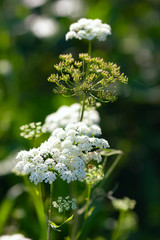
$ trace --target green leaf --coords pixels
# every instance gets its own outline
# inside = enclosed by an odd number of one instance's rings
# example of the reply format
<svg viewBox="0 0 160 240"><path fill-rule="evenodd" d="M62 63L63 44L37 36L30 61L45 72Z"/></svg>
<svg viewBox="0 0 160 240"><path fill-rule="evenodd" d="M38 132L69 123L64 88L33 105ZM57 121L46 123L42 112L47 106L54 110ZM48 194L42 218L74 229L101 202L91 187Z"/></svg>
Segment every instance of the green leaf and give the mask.
<svg viewBox="0 0 160 240"><path fill-rule="evenodd" d="M41 238L39 239L43 240L46 240L47 238L46 234L47 230L46 224L45 213L42 197L41 186L40 182L37 186L28 180L27 176L24 176L24 180L27 187L29 193L32 198L33 204L34 204L37 215L38 220L41 227L41 235L40 233Z"/></svg>
<svg viewBox="0 0 160 240"><path fill-rule="evenodd" d="M12 210L17 199L23 192L24 190L23 185L19 184L17 184L12 187L11 187L7 193L7 194L0 204L0 235L3 231L3 229L6 223L12 212Z"/></svg>
<svg viewBox="0 0 160 240"><path fill-rule="evenodd" d="M91 216L95 208L96 207L92 206L89 211L88 213L88 217Z"/></svg>
<svg viewBox="0 0 160 240"><path fill-rule="evenodd" d="M106 180L111 174L117 165L120 160L121 156L122 156L123 152L119 150L113 150L113 151L109 153L111 154L107 156L115 155L119 155L117 156L116 157L113 162L108 169L104 176L104 180Z"/></svg>
<svg viewBox="0 0 160 240"><path fill-rule="evenodd" d="M74 216L74 214L72 215L66 220L65 220L63 224L61 224L61 226L66 223L72 220Z"/></svg>
<svg viewBox="0 0 160 240"><path fill-rule="evenodd" d="M9 217L12 211L13 206L14 204L14 200L6 199L4 199L1 204L0 207L1 218L0 223L0 235L3 231L3 228Z"/></svg>
<svg viewBox="0 0 160 240"><path fill-rule="evenodd" d="M99 153L103 156L107 156L106 157L113 155L121 155L124 153L120 150L112 149L104 149Z"/></svg>
<svg viewBox="0 0 160 240"><path fill-rule="evenodd" d="M66 223L72 220L74 215L75 214L72 215L62 223L63 224L58 225L53 222L49 221L49 223L52 228L53 229L57 231L62 231L57 228L59 228Z"/></svg>
<svg viewBox="0 0 160 240"><path fill-rule="evenodd" d="M62 225L57 226L59 225L57 225L53 222L49 221L49 223L53 230L55 230L61 232L61 230L57 229Z"/></svg>

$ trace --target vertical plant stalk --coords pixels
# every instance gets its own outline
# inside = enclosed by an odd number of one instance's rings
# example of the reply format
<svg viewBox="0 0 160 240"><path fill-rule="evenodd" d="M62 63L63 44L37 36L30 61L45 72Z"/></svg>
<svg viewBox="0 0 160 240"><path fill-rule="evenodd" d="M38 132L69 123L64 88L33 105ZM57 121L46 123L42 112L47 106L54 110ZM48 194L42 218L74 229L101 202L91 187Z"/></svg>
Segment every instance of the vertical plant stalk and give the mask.
<svg viewBox="0 0 160 240"><path fill-rule="evenodd" d="M82 226L80 230L77 234L74 240L77 240L82 238L82 235L85 228L86 222L88 217L89 205L91 194L91 189L92 185L90 184L86 186L88 186L87 198L86 207L86 208L84 216L84 220Z"/></svg>
<svg viewBox="0 0 160 240"><path fill-rule="evenodd" d="M84 94L83 97L83 102L81 112L80 119L80 123L83 119L83 118L85 107L86 94Z"/></svg>
<svg viewBox="0 0 160 240"><path fill-rule="evenodd" d="M104 177L105 180L108 178L115 168L120 160L120 159L122 156L123 152L120 151L120 153L118 153L118 155L115 160L110 167L106 173Z"/></svg>
<svg viewBox="0 0 160 240"><path fill-rule="evenodd" d="M76 238L75 237L77 232L78 224L78 216L77 209L74 216L74 222L71 234L71 239L69 240L75 240Z"/></svg>
<svg viewBox="0 0 160 240"><path fill-rule="evenodd" d="M47 229L45 216L45 212L43 203L41 187L41 184L35 185L29 181L27 177L24 177L24 180L30 194L32 198L35 208L39 222L41 228L40 235L40 240L47 240Z"/></svg>
<svg viewBox="0 0 160 240"><path fill-rule="evenodd" d="M91 58L91 56L92 43L90 40L89 42L88 50L88 54Z"/></svg>
<svg viewBox="0 0 160 240"><path fill-rule="evenodd" d="M91 195L91 184L87 185L88 189L86 190L88 190L87 197L86 208L85 212L84 219L87 219L88 216L89 204L90 199Z"/></svg>
<svg viewBox="0 0 160 240"><path fill-rule="evenodd" d="M45 212L43 200L42 191L42 186L40 182L38 185L39 196L39 200L40 208L41 208L39 212L39 217L41 220L41 226L43 223L43 231L42 229L44 237L42 235L42 239L47 239L47 228L46 223ZM36 206L36 201L35 204Z"/></svg>
<svg viewBox="0 0 160 240"><path fill-rule="evenodd" d="M125 211L121 210L123 211L120 211L120 212L117 225L113 232L111 240L117 240L119 238L121 229L120 230L121 226L121 225L125 215Z"/></svg>
<svg viewBox="0 0 160 240"><path fill-rule="evenodd" d="M83 118L85 107L86 94L84 93L83 97L83 101L81 113L80 120L81 122L83 119ZM90 40L89 42L88 51L88 55L91 56L91 48L92 44ZM88 69L89 71L88 67L89 69L89 65L87 66L86 75L88 74ZM83 62L83 72L84 70L84 60Z"/></svg>
<svg viewBox="0 0 160 240"><path fill-rule="evenodd" d="M71 240L78 240L81 235L81 233L82 233L88 217L89 204L91 193L91 185L87 185L88 189L86 190L88 190L87 197L86 208L84 216L84 221L81 229L77 234L76 236L76 232L78 223L78 215L76 211L75 218L75 223L76 223L73 228L72 231ZM83 97L82 109L81 110L80 121L84 120L83 119L85 108L86 94L84 94ZM88 55L91 56L91 41L89 41L88 51ZM88 74L88 70L89 66L87 66L86 74ZM83 63L83 72L84 70L84 61Z"/></svg>
<svg viewBox="0 0 160 240"><path fill-rule="evenodd" d="M77 232L79 220L78 209L76 209L74 216L74 220L71 230L71 236L70 240L75 240L75 237ZM77 190L75 182L71 182L70 189L71 193L71 197L74 198L76 197L76 192L77 194L76 190Z"/></svg>
<svg viewBox="0 0 160 240"><path fill-rule="evenodd" d="M105 155L102 154L102 156L105 156L104 161L105 159L105 164L106 162L108 157L113 155L117 155L117 156L111 165L108 169L104 176L102 181L99 183L99 187L102 187L107 179L108 179L111 174L114 170L121 158L123 154L123 152L119 150L115 150L111 151L110 153L108 153Z"/></svg>
<svg viewBox="0 0 160 240"><path fill-rule="evenodd" d="M50 199L49 204L48 217L47 232L47 240L51 240L51 230L50 232L51 229L50 224L50 220L52 223L52 204L53 190L53 183L51 183L50 186Z"/></svg>

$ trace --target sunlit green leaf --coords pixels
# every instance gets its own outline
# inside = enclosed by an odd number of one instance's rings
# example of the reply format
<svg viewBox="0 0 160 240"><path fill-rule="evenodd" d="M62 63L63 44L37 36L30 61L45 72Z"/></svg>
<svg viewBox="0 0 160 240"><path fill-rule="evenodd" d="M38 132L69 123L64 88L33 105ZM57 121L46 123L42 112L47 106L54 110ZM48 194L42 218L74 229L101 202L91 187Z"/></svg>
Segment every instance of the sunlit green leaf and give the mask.
<svg viewBox="0 0 160 240"><path fill-rule="evenodd" d="M120 150L112 149L104 149L99 153L103 156L107 156L106 157L113 155L117 155L122 154L124 153Z"/></svg>
<svg viewBox="0 0 160 240"><path fill-rule="evenodd" d="M53 222L49 221L50 225L52 228L53 229L57 231L62 231L57 228L59 228L66 223L72 220L74 216L74 214L72 215L63 222L62 224L58 225Z"/></svg>
<svg viewBox="0 0 160 240"><path fill-rule="evenodd" d="M95 206L94 206L92 207L91 207L88 213L88 217L91 216L95 208Z"/></svg>

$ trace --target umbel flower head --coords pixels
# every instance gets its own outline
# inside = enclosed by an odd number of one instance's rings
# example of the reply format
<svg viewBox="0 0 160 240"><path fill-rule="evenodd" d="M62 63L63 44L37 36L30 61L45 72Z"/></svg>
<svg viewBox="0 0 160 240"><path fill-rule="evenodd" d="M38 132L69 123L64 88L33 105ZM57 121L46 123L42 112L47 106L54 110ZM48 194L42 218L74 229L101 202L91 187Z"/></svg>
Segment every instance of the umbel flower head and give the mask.
<svg viewBox="0 0 160 240"><path fill-rule="evenodd" d="M32 122L32 123L24 125L20 127L21 133L20 135L25 138L27 139L31 139L40 137L42 134L42 123L40 122Z"/></svg>
<svg viewBox="0 0 160 240"><path fill-rule="evenodd" d="M111 29L110 25L106 24L103 24L101 20L99 19L93 19L95 20L83 18L79 20L77 20L79 21L70 25L69 31L66 35L66 40L74 38L81 40L81 39L85 39L92 40L96 38L97 39L100 41L105 41L107 37L107 36L111 34Z"/></svg>
<svg viewBox="0 0 160 240"><path fill-rule="evenodd" d="M71 123L75 123L79 121L80 117L81 104L75 103L70 106L61 106L56 112L51 114L46 117L45 122L43 126L43 131L46 132L53 132L56 128L61 127L63 128L67 126L67 124ZM83 123L84 121L87 125L98 124L100 120L99 113L94 109L88 109L86 108L85 112L84 110Z"/></svg>
<svg viewBox="0 0 160 240"><path fill-rule="evenodd" d="M77 203L75 198L71 199L69 198L71 197L67 196L64 198L63 199L60 195L57 200L58 201L53 201L52 203L53 207L58 209L58 212L61 212L71 210L69 209L75 210L77 207Z"/></svg>
<svg viewBox="0 0 160 240"><path fill-rule="evenodd" d="M98 163L102 161L102 158L100 154L97 150L107 148L109 147L108 143L105 139L94 137L101 134L101 129L96 125L92 125L88 127L85 123L79 122L77 124L71 124L67 125L65 129L58 128L53 131L52 136L39 147L38 148L34 148L28 151L22 151L18 153L17 158L19 161L15 167L14 172L20 175L29 175L29 179L36 184L43 181L50 184L54 181L59 177L60 178L68 183L72 181L84 181L86 177L86 168L90 161L94 161Z"/></svg>
<svg viewBox="0 0 160 240"><path fill-rule="evenodd" d="M54 83L56 85L52 91L58 94L76 96L81 96L85 94L86 96L91 97L99 101L112 102L116 100L117 96L117 92L116 90L117 86L123 83L127 84L128 80L127 77L120 73L120 68L116 64L104 62L103 58L92 58L87 54L79 54L80 61L75 61L71 54L65 55L60 55L60 63L55 65L54 66L58 73L53 73L47 80Z"/></svg>
<svg viewBox="0 0 160 240"><path fill-rule="evenodd" d="M98 167L96 166L92 166L92 164L89 164L88 166L87 173L86 182L88 185L92 185L93 186L97 184L97 183L103 179L104 175L103 167L102 165L98 165Z"/></svg>

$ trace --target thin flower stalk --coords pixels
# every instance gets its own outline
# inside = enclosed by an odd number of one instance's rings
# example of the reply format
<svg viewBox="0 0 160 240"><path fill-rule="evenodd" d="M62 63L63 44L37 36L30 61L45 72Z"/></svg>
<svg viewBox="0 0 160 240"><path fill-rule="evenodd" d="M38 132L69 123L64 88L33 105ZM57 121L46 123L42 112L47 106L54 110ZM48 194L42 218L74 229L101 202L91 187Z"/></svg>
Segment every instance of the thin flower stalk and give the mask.
<svg viewBox="0 0 160 240"><path fill-rule="evenodd" d="M52 222L52 206L53 192L53 183L51 183L50 186L50 200L49 205L48 216L47 231L47 240L51 240L51 229L50 222Z"/></svg>
<svg viewBox="0 0 160 240"><path fill-rule="evenodd" d="M86 208L84 218L85 219L89 218L88 217L89 205L91 194L91 184L90 184L88 185L87 186L87 195Z"/></svg>

